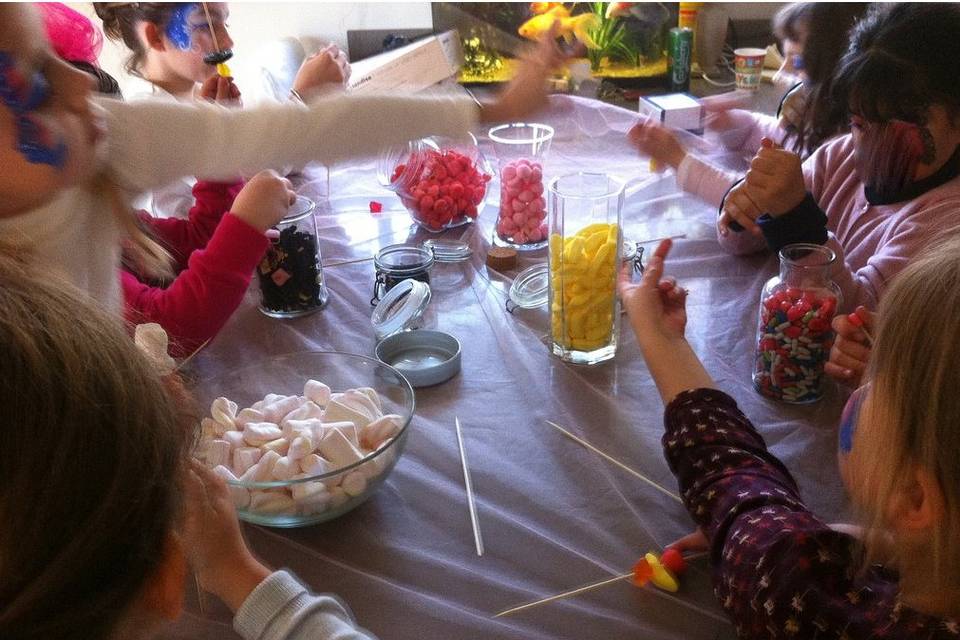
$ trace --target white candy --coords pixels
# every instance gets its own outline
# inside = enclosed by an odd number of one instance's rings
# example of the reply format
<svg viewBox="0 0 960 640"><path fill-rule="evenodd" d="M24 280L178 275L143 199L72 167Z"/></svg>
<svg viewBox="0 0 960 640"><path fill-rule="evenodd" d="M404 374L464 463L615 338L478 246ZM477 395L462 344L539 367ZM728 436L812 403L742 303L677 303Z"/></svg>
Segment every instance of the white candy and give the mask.
<svg viewBox="0 0 960 640"><path fill-rule="evenodd" d="M226 431L222 436L223 439L230 443L232 449L240 448L245 446L245 442L243 438L243 433L240 431Z"/></svg>
<svg viewBox="0 0 960 640"><path fill-rule="evenodd" d="M326 459L316 454L310 454L300 460L299 462L302 472L311 476L316 476L325 474L331 471L332 467Z"/></svg>
<svg viewBox="0 0 960 640"><path fill-rule="evenodd" d="M399 431L403 420L401 416L393 414L383 416L379 419L372 422L360 429L359 438L360 443L364 449L376 449L382 443L395 436Z"/></svg>
<svg viewBox="0 0 960 640"><path fill-rule="evenodd" d="M260 447L264 450L270 450L275 451L281 455L287 455L291 443L286 439L282 437L268 442Z"/></svg>
<svg viewBox="0 0 960 640"><path fill-rule="evenodd" d="M325 437L326 433L331 430L335 430L339 431L350 441L352 445L358 449L360 448L359 439L359 432L356 426L353 422L334 422L330 423L323 423L323 429L321 432L321 437Z"/></svg>
<svg viewBox="0 0 960 640"><path fill-rule="evenodd" d="M247 424L253 422L265 422L265 415L261 411L251 408L247 408L240 411L237 415L235 421L238 428L242 428Z"/></svg>
<svg viewBox="0 0 960 640"><path fill-rule="evenodd" d="M342 468L354 463L362 459L363 455L347 438L341 431L333 429L326 432L318 447L321 454L337 468Z"/></svg>
<svg viewBox="0 0 960 640"><path fill-rule="evenodd" d="M329 490L330 494L330 499L329 506L332 510L338 508L348 501L349 497L341 487L336 486Z"/></svg>
<svg viewBox="0 0 960 640"><path fill-rule="evenodd" d="M213 439L204 441L204 449L203 456L208 466L213 467L224 465L229 465L231 460L231 451L232 447L228 441L220 439Z"/></svg>
<svg viewBox="0 0 960 640"><path fill-rule="evenodd" d="M369 416L371 420L375 420L383 415L375 403L365 394L357 390L348 390L344 395L341 401L350 406L356 410Z"/></svg>
<svg viewBox="0 0 960 640"><path fill-rule="evenodd" d="M266 403L262 410L266 421L275 423L279 423L285 416L299 407L301 403L300 397L296 396L283 397L272 403Z"/></svg>
<svg viewBox="0 0 960 640"><path fill-rule="evenodd" d="M224 426L211 418L206 417L201 420L201 435L205 438L215 438L221 436L224 431Z"/></svg>
<svg viewBox="0 0 960 640"><path fill-rule="evenodd" d="M252 482L266 482L273 480L273 471L276 464L282 457L274 451L266 451L252 470Z"/></svg>
<svg viewBox="0 0 960 640"><path fill-rule="evenodd" d="M323 432L322 422L318 419L297 420L286 420L283 425L282 430L283 437L291 441L300 435L307 434L314 440L319 440L317 436L321 436Z"/></svg>
<svg viewBox="0 0 960 640"><path fill-rule="evenodd" d="M257 401L251 405L250 409L258 411L261 411L263 406L264 406L264 401L262 400L258 400L260 401Z"/></svg>
<svg viewBox="0 0 960 640"><path fill-rule="evenodd" d="M249 444L253 446L259 446L283 436L282 430L276 424L269 422L260 422L258 423L248 423L244 428L244 440Z"/></svg>
<svg viewBox="0 0 960 640"><path fill-rule="evenodd" d="M272 475L274 479L283 481L291 479L295 475L297 475L300 471L299 463L287 456L283 456L278 459L272 469Z"/></svg>
<svg viewBox="0 0 960 640"><path fill-rule="evenodd" d="M299 503L310 499L314 497L318 494L325 494L327 502L329 499L329 493L323 482L314 481L309 482L304 482L290 485L291 494L294 500Z"/></svg>
<svg viewBox="0 0 960 640"><path fill-rule="evenodd" d="M313 402L308 400L285 416L281 422L282 427L287 421L294 420L321 419L323 416L323 408Z"/></svg>
<svg viewBox="0 0 960 640"><path fill-rule="evenodd" d="M302 435L295 438L292 443L290 443L287 455L293 460L299 460L311 453L313 451L314 447L312 439L309 435Z"/></svg>
<svg viewBox="0 0 960 640"><path fill-rule="evenodd" d="M383 415L383 408L381 400L379 394L373 388L367 387L360 387L355 390L366 395L372 402L375 406L379 414Z"/></svg>
<svg viewBox="0 0 960 640"><path fill-rule="evenodd" d="M321 382L311 379L306 382L304 386L304 391L303 395L309 400L322 407L325 407L329 401L331 396L331 390L329 386Z"/></svg>
<svg viewBox="0 0 960 640"><path fill-rule="evenodd" d="M323 422L352 422L361 428L373 420L372 416L357 410L337 398L331 398L331 399L325 410Z"/></svg>
<svg viewBox="0 0 960 640"><path fill-rule="evenodd" d="M353 470L344 477L341 485L344 492L351 497L356 497L360 495L366 490L367 484L367 479L363 472L359 470Z"/></svg>
<svg viewBox="0 0 960 640"><path fill-rule="evenodd" d="M285 491L281 492L271 491L251 491L249 510L261 513L274 514L280 514L286 512L291 512L296 506L293 500Z"/></svg>
<svg viewBox="0 0 960 640"><path fill-rule="evenodd" d="M230 493L232 501L236 509L246 509L250 502L250 495L248 490L242 487L237 486L229 483L238 481L236 477L230 469L221 465L214 468L213 471L227 482L227 486Z"/></svg>
<svg viewBox="0 0 960 640"><path fill-rule="evenodd" d="M243 476L249 469L253 468L262 457L263 453L259 448L253 447L241 447L233 449L233 472L239 476Z"/></svg>
<svg viewBox="0 0 960 640"><path fill-rule="evenodd" d="M235 425L235 419L237 415L238 407L236 403L224 397L219 397L213 401L210 411L212 419L229 429L233 429Z"/></svg>

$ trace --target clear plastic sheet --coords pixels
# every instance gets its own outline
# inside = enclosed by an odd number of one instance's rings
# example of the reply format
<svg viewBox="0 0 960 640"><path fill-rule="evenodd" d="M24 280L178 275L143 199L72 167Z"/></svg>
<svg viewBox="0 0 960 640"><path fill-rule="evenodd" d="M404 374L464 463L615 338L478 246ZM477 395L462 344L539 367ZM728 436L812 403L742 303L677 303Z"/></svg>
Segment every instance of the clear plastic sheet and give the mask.
<svg viewBox="0 0 960 640"><path fill-rule="evenodd" d="M430 276L439 329L459 337L463 346L462 373L441 386L417 390L417 407L406 452L382 488L364 505L334 522L295 531L244 526L255 553L275 567L289 567L315 590L336 592L349 604L361 624L382 638L580 638L709 639L734 637L733 628L699 612L719 613L704 561L696 562L677 596L683 604L622 582L496 620L491 616L505 609L629 571L642 552L659 549L692 529L682 506L567 438L544 422L552 420L671 490L677 486L662 457L662 404L626 321L617 358L593 369L565 365L549 355L544 341L549 322L545 308L507 312L505 304L513 275L487 271L484 257L496 215L497 184L492 183L478 224L450 230L441 237L467 240L475 252L469 262L436 265ZM545 174L577 170L606 171L627 182L623 235L639 243L679 234L667 270L690 289L688 337L722 388L734 396L798 479L811 508L829 520L843 512L843 494L835 466L835 426L843 402L836 390L814 406L794 407L769 402L754 392L750 383L759 291L777 266L773 256L732 257L721 251L714 234L715 209L677 191L673 174L653 174L624 137L638 116L631 112L580 98L555 98L544 120L557 130ZM380 247L399 242L419 242L431 236L415 229L396 197L377 185L373 160L332 168L330 201L317 206L329 303L321 313L286 322L267 318L256 310L257 293L253 288L220 336L195 359L194 374L203 377L295 350L336 350L371 355L375 344L369 302L374 276L372 256ZM192 594L188 613L161 638L233 638L228 611L208 595L201 605ZM475 554L454 428L455 416L461 419L486 552L481 558ZM523 256L517 270L547 259L542 252ZM382 213L370 214L371 199L384 204Z"/></svg>

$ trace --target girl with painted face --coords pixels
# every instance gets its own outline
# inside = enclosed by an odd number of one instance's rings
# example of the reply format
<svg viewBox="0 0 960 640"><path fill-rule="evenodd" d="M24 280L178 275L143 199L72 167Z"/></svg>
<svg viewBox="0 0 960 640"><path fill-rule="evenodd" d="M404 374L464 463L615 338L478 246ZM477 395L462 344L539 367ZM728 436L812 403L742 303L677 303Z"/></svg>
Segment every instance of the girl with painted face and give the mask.
<svg viewBox="0 0 960 640"><path fill-rule="evenodd" d="M839 432L840 472L859 515L859 526L830 527L804 505L797 484L732 398L719 390L685 338L687 293L671 278L662 279L669 240L659 246L638 285L624 278L619 291L645 360L665 404L664 454L677 477L683 502L709 544L715 593L742 638L925 638L939 640L960 638L960 428L960 370L955 366L960 356L960 235L949 239L906 268L892 284L882 303L874 358L866 377L870 383L852 396Z"/></svg>
<svg viewBox="0 0 960 640"><path fill-rule="evenodd" d="M770 249L775 252L787 244L804 242L828 245L837 255L832 279L840 285L846 310L861 305L874 310L890 280L939 235L960 226L960 96L953 60L960 59L960 7L954 3L878 5L854 29L850 45L837 70L830 99L847 111L852 131L824 145L804 162L797 154L766 141L754 157L744 180L732 186L737 177L689 154L678 172L692 176L692 192L721 207L717 236L722 246L735 255Z"/></svg>

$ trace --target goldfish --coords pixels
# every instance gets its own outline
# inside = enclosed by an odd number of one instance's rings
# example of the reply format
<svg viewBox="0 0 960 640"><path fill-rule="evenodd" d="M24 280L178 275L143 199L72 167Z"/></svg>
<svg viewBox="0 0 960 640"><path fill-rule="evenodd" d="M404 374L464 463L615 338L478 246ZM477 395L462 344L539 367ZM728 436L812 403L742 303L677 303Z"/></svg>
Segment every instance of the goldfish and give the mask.
<svg viewBox="0 0 960 640"><path fill-rule="evenodd" d="M661 2L641 2L637 3L627 2L611 2L607 7L605 14L605 19L620 18L628 18L637 20L643 23L654 27L658 27L669 18L669 11Z"/></svg>
<svg viewBox="0 0 960 640"><path fill-rule="evenodd" d="M559 22L559 34L567 43L571 43L575 38L591 49L600 48L588 33L599 26L600 18L596 13L585 13L571 18L570 11L561 4L552 8L545 13L532 17L520 26L518 33L522 37L534 40L549 32L554 22Z"/></svg>
<svg viewBox="0 0 960 640"><path fill-rule="evenodd" d="M562 6L562 2L532 2L530 5L530 10L534 15L538 15L543 14L558 6Z"/></svg>

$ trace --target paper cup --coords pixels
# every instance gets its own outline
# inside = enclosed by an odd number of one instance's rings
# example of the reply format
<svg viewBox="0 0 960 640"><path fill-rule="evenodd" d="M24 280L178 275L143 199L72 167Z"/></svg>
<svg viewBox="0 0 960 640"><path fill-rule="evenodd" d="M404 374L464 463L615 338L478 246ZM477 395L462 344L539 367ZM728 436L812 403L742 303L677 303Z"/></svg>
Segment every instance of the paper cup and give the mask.
<svg viewBox="0 0 960 640"><path fill-rule="evenodd" d="M760 84L764 58L767 50L758 48L739 48L734 51L735 57L735 75L736 85L738 89L754 90L758 89Z"/></svg>

